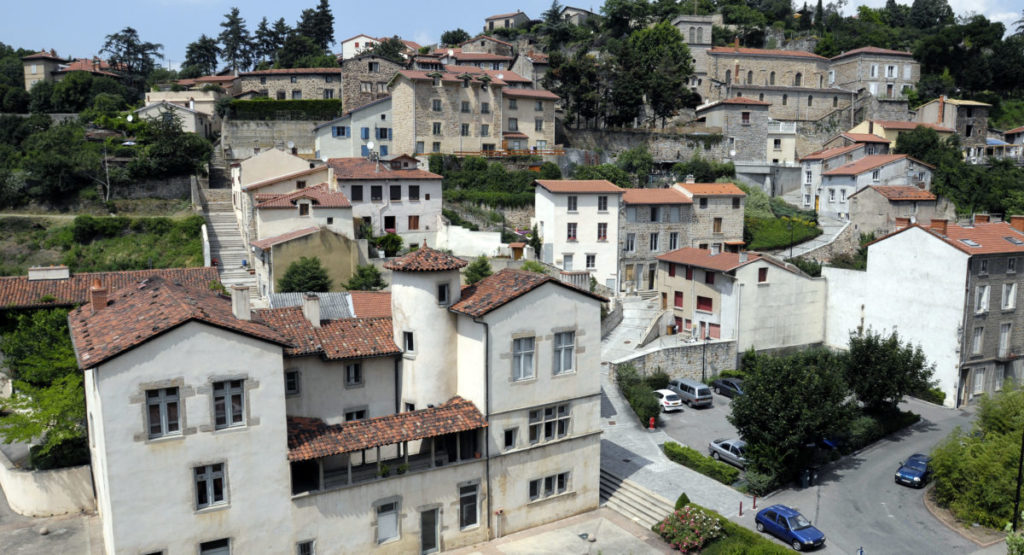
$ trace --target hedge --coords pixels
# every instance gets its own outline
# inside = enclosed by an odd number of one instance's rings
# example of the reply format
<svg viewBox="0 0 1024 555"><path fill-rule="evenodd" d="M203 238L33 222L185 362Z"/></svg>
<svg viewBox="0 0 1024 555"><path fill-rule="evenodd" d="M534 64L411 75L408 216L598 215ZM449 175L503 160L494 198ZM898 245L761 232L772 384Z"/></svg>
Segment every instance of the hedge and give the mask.
<svg viewBox="0 0 1024 555"><path fill-rule="evenodd" d="M787 247L791 244L798 244L819 235L824 232L812 222L796 218L790 219L767 219L752 217L746 217L745 222L745 235L749 235L749 243L748 248L752 250L761 250L778 249ZM788 228L791 221L793 229Z"/></svg>
<svg viewBox="0 0 1024 555"><path fill-rule="evenodd" d="M697 450L672 442L666 442L664 446L664 452L668 458L676 462L712 478L726 485L731 485L737 481L739 476L739 469L722 462L717 461L705 456Z"/></svg>
<svg viewBox="0 0 1024 555"><path fill-rule="evenodd" d="M642 426L647 427L652 417L655 421L655 426L660 426L661 404L653 394L653 390L663 387L652 387L651 379L658 385L664 380L667 384L667 375L659 371L648 377L641 376L632 365L626 364L616 368L616 382L622 394L637 416Z"/></svg>
<svg viewBox="0 0 1024 555"><path fill-rule="evenodd" d="M259 100L232 100L228 107L228 114L231 119L244 120L308 120L325 121L334 119L343 114L341 99L293 100L279 100L261 99Z"/></svg>

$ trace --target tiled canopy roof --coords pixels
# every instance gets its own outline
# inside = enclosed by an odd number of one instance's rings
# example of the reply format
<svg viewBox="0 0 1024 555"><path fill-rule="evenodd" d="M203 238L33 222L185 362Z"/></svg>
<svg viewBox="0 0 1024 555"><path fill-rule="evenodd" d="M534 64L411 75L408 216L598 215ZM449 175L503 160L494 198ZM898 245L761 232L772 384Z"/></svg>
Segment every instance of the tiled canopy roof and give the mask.
<svg viewBox="0 0 1024 555"><path fill-rule="evenodd" d="M626 204L692 204L692 200L686 195L677 189L672 188L638 189L627 189L623 195L623 202Z"/></svg>
<svg viewBox="0 0 1024 555"><path fill-rule="evenodd" d="M93 367L189 321L197 321L286 346L289 341L276 331L258 322L241 320L233 316L230 299L219 295L206 288L190 288L172 283L161 277L154 277L129 287L125 287L110 295L106 306L95 312L90 305L85 305L69 313L70 331L80 367L84 369Z"/></svg>
<svg viewBox="0 0 1024 555"><path fill-rule="evenodd" d="M314 186L301 189L285 194L257 195L257 209L288 209L295 208L299 199L309 199L314 206L321 208L351 208L351 203L341 191L329 191L326 182Z"/></svg>
<svg viewBox="0 0 1024 555"><path fill-rule="evenodd" d="M842 136L858 143L891 143L888 139L879 136L872 133L843 133Z"/></svg>
<svg viewBox="0 0 1024 555"><path fill-rule="evenodd" d="M694 196L746 196L742 189L732 183L678 183L679 186L688 191Z"/></svg>
<svg viewBox="0 0 1024 555"><path fill-rule="evenodd" d="M301 417L288 417L288 460L294 462L304 461L363 450L487 427L487 422L472 402L456 396L440 406L341 424L327 425L321 419Z"/></svg>
<svg viewBox="0 0 1024 555"><path fill-rule="evenodd" d="M533 290L548 282L570 289L603 302L608 301L605 298L585 290L574 287L543 273L509 269L505 269L461 290L461 300L453 305L449 310L475 317L480 317Z"/></svg>
<svg viewBox="0 0 1024 555"><path fill-rule="evenodd" d="M554 193L622 193L625 191L608 180L535 180L536 184Z"/></svg>
<svg viewBox="0 0 1024 555"><path fill-rule="evenodd" d="M347 158L330 158L327 162L334 170L336 180L385 180L408 179L434 179L439 180L443 177L421 169L394 169L384 162L378 164L365 158L355 157Z"/></svg>
<svg viewBox="0 0 1024 555"><path fill-rule="evenodd" d="M89 290L93 280L99 279L111 294L149 278L161 277L170 282L207 290L211 282L219 281L218 271L213 267L161 269L148 270L86 273L73 274L69 279L58 279L29 280L26 276L0 277L0 307L11 309L37 308L83 304L89 301ZM54 300L43 301L50 298Z"/></svg>
<svg viewBox="0 0 1024 555"><path fill-rule="evenodd" d="M971 226L962 226L951 224L946 225L946 234L920 224L911 225L871 242L869 246L911 229L919 228L940 239L957 249L969 255L1024 253L1024 233L1020 232L1007 222L993 222L989 223L977 223Z"/></svg>
<svg viewBox="0 0 1024 555"><path fill-rule="evenodd" d="M449 254L424 246L422 246L416 250L396 259L384 263L385 268L393 271L410 272L426 272L458 270L467 265L466 261Z"/></svg>
<svg viewBox="0 0 1024 555"><path fill-rule="evenodd" d="M382 291L377 292L371 291L349 291L354 312L356 316L364 318L385 317L389 318L392 316L391 305L391 293Z"/></svg>
<svg viewBox="0 0 1024 555"><path fill-rule="evenodd" d="M316 74L340 74L342 68L336 66L332 67L296 68L256 70L239 74L240 77L278 75Z"/></svg>
<svg viewBox="0 0 1024 555"><path fill-rule="evenodd" d="M250 242L251 245L262 250L266 250L275 245L281 244L294 239L317 233L321 228L314 226L288 232L280 235L270 237Z"/></svg>
<svg viewBox="0 0 1024 555"><path fill-rule="evenodd" d="M277 331L293 345L285 349L285 354L289 356L301 356L317 354L328 360L337 360L394 355L401 352L394 341L391 318L351 318L323 321L320 328L315 328L304 315L300 306L253 311L253 319Z"/></svg>
<svg viewBox="0 0 1024 555"><path fill-rule="evenodd" d="M908 158L907 154L888 154L884 155L870 155L823 173L822 175L830 176L833 175L858 175L867 171L873 170L882 166Z"/></svg>
<svg viewBox="0 0 1024 555"><path fill-rule="evenodd" d="M862 147L862 144L852 144L844 146L826 149L817 151L806 156L800 159L801 161L818 160L824 160L847 153Z"/></svg>
<svg viewBox="0 0 1024 555"><path fill-rule="evenodd" d="M936 200L937 197L929 191L913 186L872 186L871 189L873 189L889 200Z"/></svg>
<svg viewBox="0 0 1024 555"><path fill-rule="evenodd" d="M891 120L874 120L874 123L886 129L901 130L913 130L920 126L926 127L934 130L938 132L947 132L951 133L955 130L934 123L916 122L910 122Z"/></svg>
<svg viewBox="0 0 1024 555"><path fill-rule="evenodd" d="M327 168L323 166L317 166L315 167L301 170L282 175L277 176L252 183L243 187L243 191L251 191L296 178L321 172L326 172Z"/></svg>
<svg viewBox="0 0 1024 555"><path fill-rule="evenodd" d="M897 56L914 57L911 52L902 51L887 49L871 46L866 46L841 53L841 54L830 59L835 60L845 57L861 54L899 55Z"/></svg>
<svg viewBox="0 0 1024 555"><path fill-rule="evenodd" d="M712 254L710 250L690 247L685 247L657 256L658 260L702 268L724 272L730 271L760 258L760 254L752 253L747 253L747 260L741 262L739 253L723 252Z"/></svg>
<svg viewBox="0 0 1024 555"><path fill-rule="evenodd" d="M503 90L503 96L509 97L541 99L554 100L558 100L560 97L554 93L546 90L518 88L507 88Z"/></svg>

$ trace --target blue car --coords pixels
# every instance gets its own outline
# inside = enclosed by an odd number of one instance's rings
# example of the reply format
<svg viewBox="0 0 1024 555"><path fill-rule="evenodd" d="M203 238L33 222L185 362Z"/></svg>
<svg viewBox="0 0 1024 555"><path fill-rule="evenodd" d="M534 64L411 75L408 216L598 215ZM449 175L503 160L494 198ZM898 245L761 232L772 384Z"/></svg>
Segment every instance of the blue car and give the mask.
<svg viewBox="0 0 1024 555"><path fill-rule="evenodd" d="M824 546L826 538L824 534L814 526L796 510L784 505L778 504L765 508L758 512L755 518L756 527L759 532L768 532L790 545L797 551Z"/></svg>
<svg viewBox="0 0 1024 555"><path fill-rule="evenodd" d="M913 455L903 462L895 474L894 483L920 488L925 486L931 474L930 462L931 458L926 455L918 453Z"/></svg>

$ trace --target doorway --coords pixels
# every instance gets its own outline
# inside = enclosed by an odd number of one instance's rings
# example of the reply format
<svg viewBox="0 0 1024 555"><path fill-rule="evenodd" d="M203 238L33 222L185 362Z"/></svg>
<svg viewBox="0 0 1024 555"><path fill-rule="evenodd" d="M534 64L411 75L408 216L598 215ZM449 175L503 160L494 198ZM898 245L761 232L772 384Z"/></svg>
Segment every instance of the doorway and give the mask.
<svg viewBox="0 0 1024 555"><path fill-rule="evenodd" d="M653 290L655 286L655 280L657 264L650 264L648 271L648 285L647 290Z"/></svg>
<svg viewBox="0 0 1024 555"><path fill-rule="evenodd" d="M421 512L421 554L435 553L439 551L439 532L438 528L439 520L439 509L434 509L426 510Z"/></svg>

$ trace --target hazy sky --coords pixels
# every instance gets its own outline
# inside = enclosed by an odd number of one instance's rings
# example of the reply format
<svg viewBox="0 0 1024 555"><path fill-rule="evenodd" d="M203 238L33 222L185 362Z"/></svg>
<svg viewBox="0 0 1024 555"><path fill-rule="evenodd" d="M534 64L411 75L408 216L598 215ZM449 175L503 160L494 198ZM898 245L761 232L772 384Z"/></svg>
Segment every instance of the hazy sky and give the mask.
<svg viewBox="0 0 1024 555"><path fill-rule="evenodd" d="M34 50L55 48L60 56L87 57L98 53L106 36L130 25L137 29L142 40L164 44L164 64L177 68L183 59L186 46L204 33L215 37L220 31L219 24L231 7L237 5L251 32L264 16L271 22L283 16L291 26L296 22L302 9L315 7L319 0L305 0L297 2L261 0L51 0L0 0L0 42ZM457 0L378 0L374 1L330 0L335 19L335 39L341 40L360 33L376 36L397 35L424 44L437 42L442 31L460 27L473 34L482 30L484 17L521 9L534 19L551 5L550 0L475 1ZM957 14L974 11L1012 27L1012 22L1021 18L1021 0L949 0ZM846 8L849 13L862 3L875 7L884 5L885 0L851 0ZM604 0L568 4L598 11Z"/></svg>

